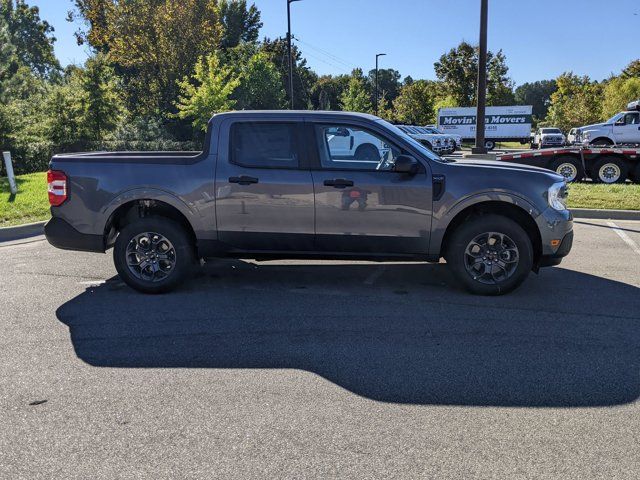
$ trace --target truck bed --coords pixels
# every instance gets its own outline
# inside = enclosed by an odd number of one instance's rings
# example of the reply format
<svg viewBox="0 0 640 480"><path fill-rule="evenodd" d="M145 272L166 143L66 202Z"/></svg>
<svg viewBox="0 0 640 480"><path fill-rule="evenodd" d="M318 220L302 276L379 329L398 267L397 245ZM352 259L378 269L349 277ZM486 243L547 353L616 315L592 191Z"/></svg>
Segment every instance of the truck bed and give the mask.
<svg viewBox="0 0 640 480"><path fill-rule="evenodd" d="M118 151L116 152L83 152L77 153L59 154L52 157L52 163L80 161L94 163L141 163L164 164L190 164L198 162L204 158L206 152L200 151Z"/></svg>

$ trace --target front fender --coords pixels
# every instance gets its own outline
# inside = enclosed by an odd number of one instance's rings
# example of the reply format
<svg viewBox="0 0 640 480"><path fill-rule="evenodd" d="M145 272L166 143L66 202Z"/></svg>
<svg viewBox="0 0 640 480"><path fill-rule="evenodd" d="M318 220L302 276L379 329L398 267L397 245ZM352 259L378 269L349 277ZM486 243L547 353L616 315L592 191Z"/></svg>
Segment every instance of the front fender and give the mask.
<svg viewBox="0 0 640 480"><path fill-rule="evenodd" d="M458 214L473 206L488 202L501 202L516 206L524 210L535 220L542 212L530 202L516 193L508 191L493 191L477 192L463 198L449 208L443 205L439 210L434 204L434 210L429 255L434 258L439 257L441 250L442 242L448 227Z"/></svg>

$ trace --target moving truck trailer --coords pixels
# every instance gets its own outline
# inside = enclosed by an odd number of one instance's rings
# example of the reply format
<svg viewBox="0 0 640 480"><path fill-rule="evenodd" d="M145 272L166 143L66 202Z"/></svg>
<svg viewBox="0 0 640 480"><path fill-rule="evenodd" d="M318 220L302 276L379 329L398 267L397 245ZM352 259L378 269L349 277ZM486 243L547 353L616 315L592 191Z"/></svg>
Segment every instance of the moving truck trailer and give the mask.
<svg viewBox="0 0 640 480"><path fill-rule="evenodd" d="M532 125L532 106L502 106L498 107L487 107L485 118L485 146L491 151L497 142L519 142L524 145L530 142ZM476 118L477 112L476 107L459 107L454 108L441 108L438 112L438 127L443 133L460 135L465 142L474 141L476 134Z"/></svg>

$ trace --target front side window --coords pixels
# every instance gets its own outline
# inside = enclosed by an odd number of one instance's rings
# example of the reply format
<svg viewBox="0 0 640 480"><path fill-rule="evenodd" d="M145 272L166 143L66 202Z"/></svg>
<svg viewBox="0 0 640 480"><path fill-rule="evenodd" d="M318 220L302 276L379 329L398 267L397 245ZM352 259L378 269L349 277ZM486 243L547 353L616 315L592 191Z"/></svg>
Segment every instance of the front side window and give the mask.
<svg viewBox="0 0 640 480"><path fill-rule="evenodd" d="M297 153L296 136L296 125L291 123L270 123L248 122L238 122L231 125L230 142L231 162L240 166L259 168L283 168L294 169L299 167L299 161Z"/></svg>
<svg viewBox="0 0 640 480"><path fill-rule="evenodd" d="M317 125L315 128L319 146L320 161L323 168L332 169L377 170L391 170L400 151L397 147L393 146L384 138L378 134L359 127L351 126Z"/></svg>

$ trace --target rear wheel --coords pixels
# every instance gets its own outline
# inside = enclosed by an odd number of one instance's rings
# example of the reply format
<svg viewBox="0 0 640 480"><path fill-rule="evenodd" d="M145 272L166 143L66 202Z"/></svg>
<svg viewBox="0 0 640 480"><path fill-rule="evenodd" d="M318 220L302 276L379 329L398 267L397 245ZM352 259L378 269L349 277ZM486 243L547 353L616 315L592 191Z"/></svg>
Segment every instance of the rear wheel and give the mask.
<svg viewBox="0 0 640 480"><path fill-rule="evenodd" d="M517 223L506 217L492 214L475 217L459 226L450 238L445 257L454 275L467 290L474 294L487 295L499 295L507 293L518 287L527 277L533 266L533 248L529 236Z"/></svg>
<svg viewBox="0 0 640 480"><path fill-rule="evenodd" d="M592 179L599 183L613 184L614 183L622 183L626 180L628 173L627 167L623 161L616 157L604 157L595 163L592 173Z"/></svg>
<svg viewBox="0 0 640 480"><path fill-rule="evenodd" d="M496 143L492 140L485 140L485 148L490 151L494 149L496 145Z"/></svg>
<svg viewBox="0 0 640 480"><path fill-rule="evenodd" d="M560 157L550 164L550 169L555 171L562 176L569 182L579 181L585 178L585 172L581 161L574 157L568 156Z"/></svg>
<svg viewBox="0 0 640 480"><path fill-rule="evenodd" d="M127 225L120 231L115 243L113 253L115 267L123 281L132 288L145 293L159 293L171 290L181 283L191 271L195 261L195 253L191 240L184 230L178 223L163 217L146 217Z"/></svg>

